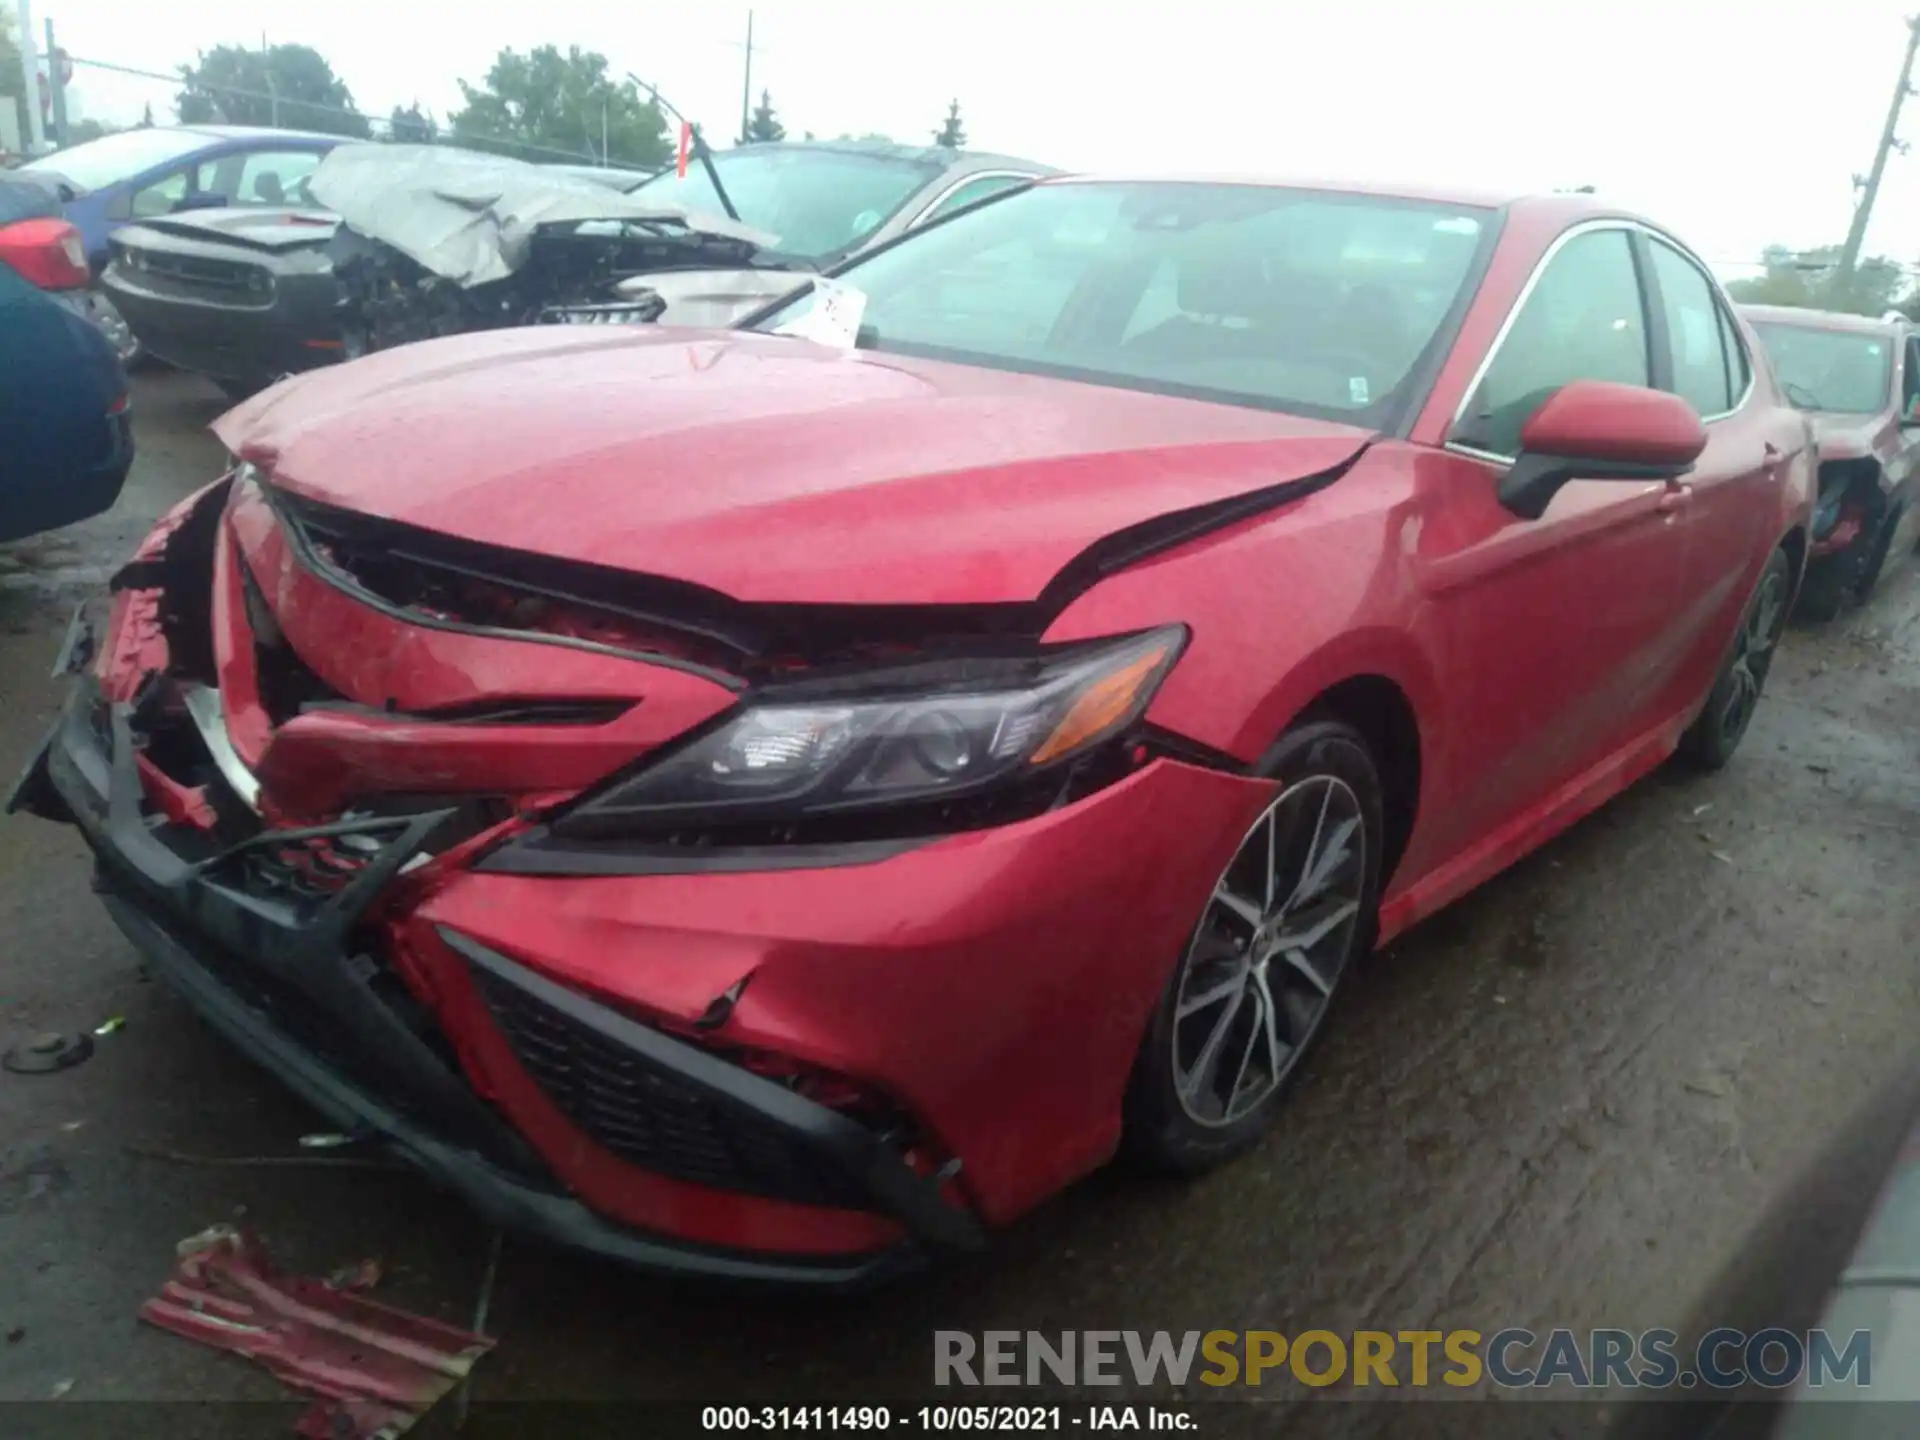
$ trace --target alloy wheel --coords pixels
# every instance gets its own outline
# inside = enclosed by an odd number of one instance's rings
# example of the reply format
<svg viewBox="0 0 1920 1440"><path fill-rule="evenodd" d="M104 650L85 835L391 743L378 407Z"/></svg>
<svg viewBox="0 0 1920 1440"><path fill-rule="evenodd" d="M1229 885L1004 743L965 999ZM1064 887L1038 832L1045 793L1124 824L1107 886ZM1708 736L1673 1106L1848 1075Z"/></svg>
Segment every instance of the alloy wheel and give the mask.
<svg viewBox="0 0 1920 1440"><path fill-rule="evenodd" d="M1306 778L1285 789L1254 824L1216 886L1185 958L1174 1010L1171 1055L1175 1093L1186 1116L1199 1125L1218 1129L1242 1119L1279 1090L1323 1017L1354 948L1366 878L1366 833L1359 796L1338 776L1321 774Z"/></svg>
<svg viewBox="0 0 1920 1440"><path fill-rule="evenodd" d="M1729 671L1729 684L1719 719L1721 733L1727 737L1738 737L1752 718L1783 622L1786 603L1786 580L1781 574L1769 571L1736 638L1736 648Z"/></svg>

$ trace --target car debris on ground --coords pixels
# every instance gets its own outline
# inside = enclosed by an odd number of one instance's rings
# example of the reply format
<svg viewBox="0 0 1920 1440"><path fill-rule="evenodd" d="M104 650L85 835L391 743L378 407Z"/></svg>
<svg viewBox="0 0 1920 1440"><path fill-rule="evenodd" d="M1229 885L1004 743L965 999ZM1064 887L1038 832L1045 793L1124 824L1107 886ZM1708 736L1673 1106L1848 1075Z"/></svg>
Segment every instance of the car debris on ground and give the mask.
<svg viewBox="0 0 1920 1440"><path fill-rule="evenodd" d="M83 1032L68 1034L47 1032L8 1048L0 1058L0 1063L7 1071L21 1075L54 1073L74 1067L89 1059L94 1052L92 1037Z"/></svg>
<svg viewBox="0 0 1920 1440"><path fill-rule="evenodd" d="M333 1440L361 1440L400 1435L465 1378L495 1340L374 1301L362 1292L380 1279L380 1262L366 1259L324 1280L283 1274L273 1266L260 1240L247 1229L219 1224L180 1243L178 1267L157 1295L140 1308L140 1319L196 1342L255 1360L287 1385L320 1397L295 1426L298 1434Z"/></svg>

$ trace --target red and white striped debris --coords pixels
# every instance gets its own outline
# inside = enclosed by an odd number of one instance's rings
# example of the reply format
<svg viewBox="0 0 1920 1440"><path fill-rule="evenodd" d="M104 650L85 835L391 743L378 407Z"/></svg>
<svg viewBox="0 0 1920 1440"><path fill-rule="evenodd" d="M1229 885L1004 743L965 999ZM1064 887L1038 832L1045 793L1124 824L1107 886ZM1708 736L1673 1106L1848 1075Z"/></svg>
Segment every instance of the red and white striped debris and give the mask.
<svg viewBox="0 0 1920 1440"><path fill-rule="evenodd" d="M276 1271L253 1233L222 1224L179 1243L179 1265L160 1293L141 1307L139 1318L192 1340L255 1360L287 1385L321 1397L295 1427L300 1434L322 1440L389 1440L405 1433L437 1401L467 1377L477 1359L493 1347L495 1340L373 1301L354 1289Z"/></svg>

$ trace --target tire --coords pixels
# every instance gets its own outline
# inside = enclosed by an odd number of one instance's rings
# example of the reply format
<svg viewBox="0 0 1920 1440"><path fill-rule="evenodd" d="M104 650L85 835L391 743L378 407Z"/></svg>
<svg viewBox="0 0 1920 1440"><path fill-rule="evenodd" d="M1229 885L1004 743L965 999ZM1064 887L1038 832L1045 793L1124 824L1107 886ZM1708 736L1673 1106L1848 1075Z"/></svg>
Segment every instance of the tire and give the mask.
<svg viewBox="0 0 1920 1440"><path fill-rule="evenodd" d="M1212 1168L1250 1146L1266 1131L1337 997L1339 985L1375 937L1385 810L1378 771L1363 736L1343 722L1309 719L1290 729L1264 758L1258 771L1281 782L1277 795L1251 826L1204 908L1168 981L1135 1060L1123 1108L1124 1153L1153 1168L1191 1175Z"/></svg>
<svg viewBox="0 0 1920 1440"><path fill-rule="evenodd" d="M1862 602L1876 581L1892 532L1883 528L1861 534L1843 550L1814 562L1810 566L1795 608L1801 618L1818 623L1828 623L1837 618L1849 608Z"/></svg>
<svg viewBox="0 0 1920 1440"><path fill-rule="evenodd" d="M1852 598L1855 604L1864 605L1871 596L1879 581L1893 541L1903 518L1903 512L1896 508L1884 518L1877 533L1870 553L1855 585Z"/></svg>
<svg viewBox="0 0 1920 1440"><path fill-rule="evenodd" d="M1802 620L1823 624L1836 620L1846 609L1851 589L1850 577L1842 555L1824 558L1810 566L1795 604L1795 612Z"/></svg>
<svg viewBox="0 0 1920 1440"><path fill-rule="evenodd" d="M1784 549L1773 551L1744 610L1729 653L1719 672L1702 711L1682 737L1678 755L1699 770L1716 771L1727 765L1747 730L1757 706L1786 621L1792 568Z"/></svg>

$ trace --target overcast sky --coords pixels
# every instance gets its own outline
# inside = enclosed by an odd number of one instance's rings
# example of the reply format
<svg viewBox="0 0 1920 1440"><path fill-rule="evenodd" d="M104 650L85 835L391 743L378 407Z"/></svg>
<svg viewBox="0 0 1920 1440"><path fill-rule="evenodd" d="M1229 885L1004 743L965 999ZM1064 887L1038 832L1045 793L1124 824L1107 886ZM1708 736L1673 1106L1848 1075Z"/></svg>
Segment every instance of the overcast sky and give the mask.
<svg viewBox="0 0 1920 1440"><path fill-rule="evenodd" d="M1850 176L1869 167L1907 39L1899 0L1790 0L1772 5L1709 0L1433 0L1307 4L1180 0L1091 5L1076 1L758 0L753 89L768 88L790 135L877 131L923 141L957 96L971 144L1080 169L1177 169L1398 178L1539 189L1587 184L1676 228L1730 277L1772 240L1803 247L1842 239L1851 213ZM458 79L480 80L499 48L578 44L649 80L718 139L738 126L747 6L648 0L541 0L504 6L399 0L35 0L35 29L49 15L74 56L165 72L219 43L300 42L321 50L369 115L417 101L442 118L459 105ZM1920 155L1892 158L1867 248L1920 263ZM84 112L106 120L136 120L143 100L168 119L172 88L80 67L74 84ZM1920 140L1920 99L1905 130Z"/></svg>

